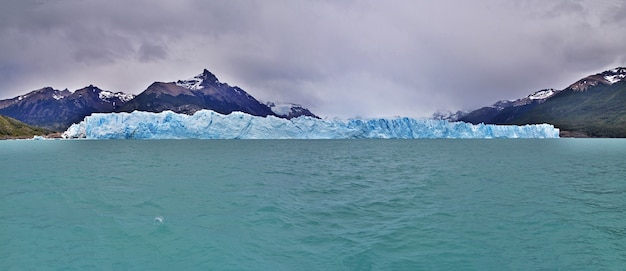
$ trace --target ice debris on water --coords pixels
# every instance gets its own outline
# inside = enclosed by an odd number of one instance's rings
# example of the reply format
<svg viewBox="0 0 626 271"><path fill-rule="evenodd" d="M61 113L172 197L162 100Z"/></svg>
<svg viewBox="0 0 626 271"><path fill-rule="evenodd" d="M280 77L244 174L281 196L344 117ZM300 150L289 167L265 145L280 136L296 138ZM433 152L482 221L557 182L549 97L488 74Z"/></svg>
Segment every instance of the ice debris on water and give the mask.
<svg viewBox="0 0 626 271"><path fill-rule="evenodd" d="M303 116L289 120L272 116L260 117L238 112L225 115L209 110L201 110L192 115L178 114L171 111L155 113L137 111L130 113L93 113L78 124L74 124L63 133L63 138L112 139L287 139L345 139L368 138L497 138L558 138L560 130L549 124L526 125L522 126L481 124L475 125L462 122L449 122L445 120L421 120L404 117L393 118L335 120L320 119Z"/></svg>

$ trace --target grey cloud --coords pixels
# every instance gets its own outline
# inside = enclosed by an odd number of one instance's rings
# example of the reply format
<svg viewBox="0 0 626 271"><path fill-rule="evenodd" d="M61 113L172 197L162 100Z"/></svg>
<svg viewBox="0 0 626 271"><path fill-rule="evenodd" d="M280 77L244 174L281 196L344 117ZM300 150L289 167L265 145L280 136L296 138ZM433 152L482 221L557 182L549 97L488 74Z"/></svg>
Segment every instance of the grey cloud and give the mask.
<svg viewBox="0 0 626 271"><path fill-rule="evenodd" d="M144 43L139 47L138 52L138 57L139 61L143 62L147 62L159 60L163 60L163 59L167 58L167 51L165 47L161 45L155 44L150 44Z"/></svg>
<svg viewBox="0 0 626 271"><path fill-rule="evenodd" d="M547 17L565 16L583 17L589 15L585 9L583 1L579 0L561 0L559 1L550 1L554 5L550 8L546 9L546 13L545 13Z"/></svg>
<svg viewBox="0 0 626 271"><path fill-rule="evenodd" d="M76 32L72 32L65 35L69 39L70 43L69 46L74 50L73 55L78 62L95 62L104 61L113 62L121 58L125 58L133 53L132 41L127 37L98 28L91 28L89 29L76 29Z"/></svg>
<svg viewBox="0 0 626 271"><path fill-rule="evenodd" d="M616 65L625 65L626 24L623 1L551 1L529 0L518 1L488 0L477 2L454 0L432 2L418 1L204 1L196 0L164 1L141 0L123 1L78 0L36 1L14 1L0 10L0 68L7 72L0 75L0 98L12 97L25 91L52 84L61 88L96 83L113 90L140 92L152 81L170 81L193 76L206 67L231 85L239 85L259 99L298 102L312 107L319 115L336 116L410 115L426 116L438 109L468 109L503 99L518 98L542 88L563 87L582 76Z"/></svg>
<svg viewBox="0 0 626 271"><path fill-rule="evenodd" d="M617 4L613 10L613 12L612 16L609 16L610 19L611 20L605 23L610 24L614 22L619 22L621 23L626 22L626 3L622 2L618 4Z"/></svg>

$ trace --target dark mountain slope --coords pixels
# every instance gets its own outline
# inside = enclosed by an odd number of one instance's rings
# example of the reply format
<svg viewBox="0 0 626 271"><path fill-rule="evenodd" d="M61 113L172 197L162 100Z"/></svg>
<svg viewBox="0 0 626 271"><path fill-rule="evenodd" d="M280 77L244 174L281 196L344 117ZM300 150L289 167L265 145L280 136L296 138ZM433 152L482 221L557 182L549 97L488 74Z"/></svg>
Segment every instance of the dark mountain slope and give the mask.
<svg viewBox="0 0 626 271"><path fill-rule="evenodd" d="M544 123L551 123L568 135L573 134L582 136L603 137L626 137L626 68L621 67L585 77L572 84L564 90L543 90L525 98L514 101L503 101L488 107L484 107L473 111L458 119L470 123L506 124L514 124L518 125Z"/></svg>
<svg viewBox="0 0 626 271"><path fill-rule="evenodd" d="M595 85L588 88L584 91L579 91L569 88L556 95L552 98L520 115L513 118L505 122L512 124L543 123L550 123L565 131L584 133L589 136L596 137L626 137L626 81L622 81L611 85L603 84Z"/></svg>
<svg viewBox="0 0 626 271"><path fill-rule="evenodd" d="M77 123L92 113L101 112L105 113L112 112L134 97L120 92L116 93L105 91L93 86L89 86L71 93L67 90L59 91L48 87L11 99L0 101L0 114L11 117L31 125L42 127L57 131L63 131L73 123Z"/></svg>
<svg viewBox="0 0 626 271"><path fill-rule="evenodd" d="M262 116L275 115L267 105L261 103L239 87L233 87L221 82L211 73L205 69L202 74L188 80L180 80L176 82L162 83L164 82L155 82L125 106L121 107L119 111L130 112L135 110L153 112L161 112L167 110L171 110L178 113L192 114L201 109L210 109L219 113L228 114L234 111L239 111L258 116Z"/></svg>

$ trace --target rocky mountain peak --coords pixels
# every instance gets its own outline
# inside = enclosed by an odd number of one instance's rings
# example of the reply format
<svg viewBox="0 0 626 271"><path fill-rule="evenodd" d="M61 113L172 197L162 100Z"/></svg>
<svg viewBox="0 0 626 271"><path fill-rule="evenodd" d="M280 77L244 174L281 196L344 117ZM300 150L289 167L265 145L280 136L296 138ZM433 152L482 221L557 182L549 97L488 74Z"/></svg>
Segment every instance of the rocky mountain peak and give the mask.
<svg viewBox="0 0 626 271"><path fill-rule="evenodd" d="M607 81L611 84L613 84L621 81L625 79L626 77L626 68L624 67L619 67L614 69L603 72L598 75L600 75Z"/></svg>
<svg viewBox="0 0 626 271"><path fill-rule="evenodd" d="M184 80L177 80L176 85L192 90L197 90L202 89L209 86L215 85L220 83L217 77L212 73L205 68L202 73L190 79Z"/></svg>
<svg viewBox="0 0 626 271"><path fill-rule="evenodd" d="M611 85L623 81L626 76L626 68L622 67L620 67L613 69L609 70L593 75L588 76L584 78L569 86L568 88L574 91L584 91L591 87L597 86L599 84L607 85Z"/></svg>
<svg viewBox="0 0 626 271"><path fill-rule="evenodd" d="M98 88L98 87L91 84L87 86L77 90L74 92L87 92L98 93L102 90Z"/></svg>
<svg viewBox="0 0 626 271"><path fill-rule="evenodd" d="M198 77L201 79L206 82L214 83L215 82L219 82L218 78L212 73L206 69L204 69L202 74L201 74L195 77L198 78Z"/></svg>
<svg viewBox="0 0 626 271"><path fill-rule="evenodd" d="M52 98L56 100L60 100L72 94L67 90L62 90L62 91L54 89L51 87L45 87L38 90L33 91L24 95L19 96L15 98L14 99L14 100L19 101L26 100L24 99L30 98L35 100L48 99Z"/></svg>

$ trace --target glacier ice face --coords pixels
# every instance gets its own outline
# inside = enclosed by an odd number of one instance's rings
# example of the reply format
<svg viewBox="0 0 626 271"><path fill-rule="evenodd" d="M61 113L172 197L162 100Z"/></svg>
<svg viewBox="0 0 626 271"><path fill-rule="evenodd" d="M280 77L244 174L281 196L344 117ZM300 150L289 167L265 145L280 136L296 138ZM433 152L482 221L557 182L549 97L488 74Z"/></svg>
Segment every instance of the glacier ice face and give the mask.
<svg viewBox="0 0 626 271"><path fill-rule="evenodd" d="M300 117L289 120L271 116L259 117L239 112L223 115L210 110L201 110L192 115L179 114L169 111L154 113L136 111L131 113L96 113L86 117L83 121L68 128L63 134L63 138L114 139L185 139L189 138L206 139L343 139L366 138L558 138L559 130L547 124L519 126L487 125L483 124L475 125L462 122L450 122L443 120L419 120L410 118L376 119L327 120L308 117Z"/></svg>

